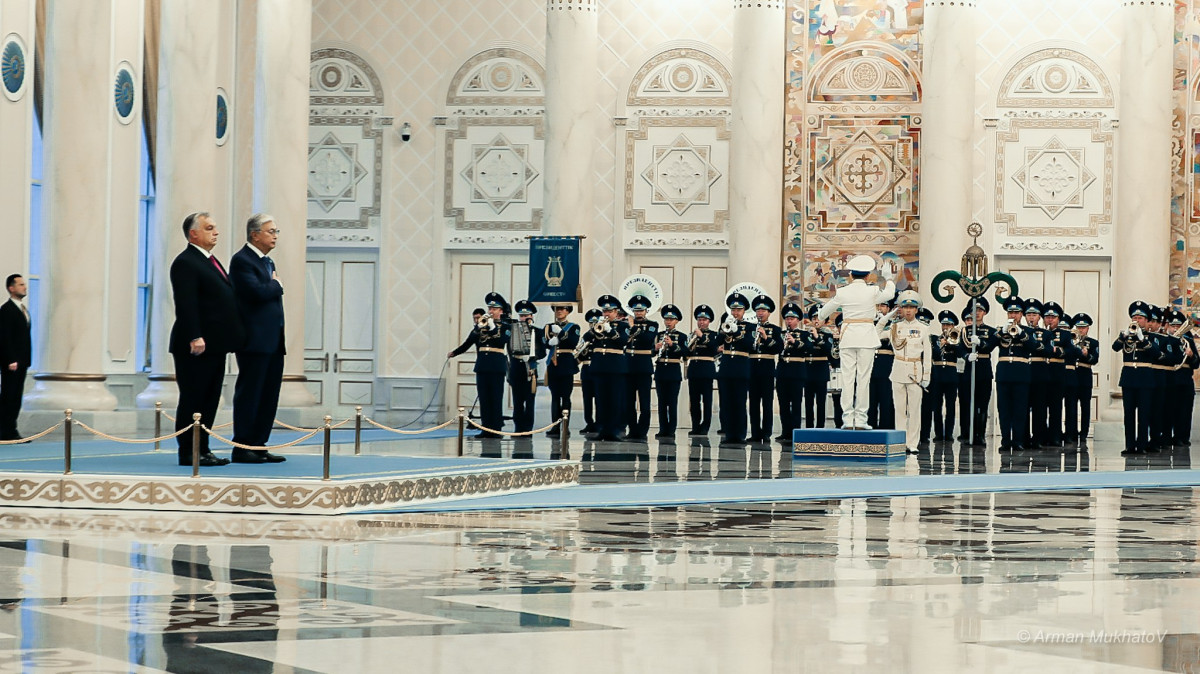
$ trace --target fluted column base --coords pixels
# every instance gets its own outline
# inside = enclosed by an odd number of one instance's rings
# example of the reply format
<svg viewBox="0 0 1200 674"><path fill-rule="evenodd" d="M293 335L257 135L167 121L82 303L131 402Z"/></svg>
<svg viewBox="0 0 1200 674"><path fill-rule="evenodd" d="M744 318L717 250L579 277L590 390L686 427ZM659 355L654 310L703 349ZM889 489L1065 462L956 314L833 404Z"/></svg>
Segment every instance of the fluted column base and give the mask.
<svg viewBox="0 0 1200 674"><path fill-rule="evenodd" d="M104 412L116 410L118 403L116 396L106 387L104 375L91 375L42 373L34 376L33 389L23 396L23 408L30 410L48 410L61 411L67 409Z"/></svg>

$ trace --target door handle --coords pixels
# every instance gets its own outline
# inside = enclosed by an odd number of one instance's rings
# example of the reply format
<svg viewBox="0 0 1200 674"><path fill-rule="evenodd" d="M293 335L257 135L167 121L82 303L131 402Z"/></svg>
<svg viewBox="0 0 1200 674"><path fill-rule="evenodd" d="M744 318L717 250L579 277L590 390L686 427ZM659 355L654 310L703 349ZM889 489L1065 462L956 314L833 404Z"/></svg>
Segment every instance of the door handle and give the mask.
<svg viewBox="0 0 1200 674"><path fill-rule="evenodd" d="M333 372L336 373L339 371L339 364L340 360L339 356L335 352L333 360Z"/></svg>
<svg viewBox="0 0 1200 674"><path fill-rule="evenodd" d="M323 360L323 367L322 372L329 372L329 356L328 352L325 352Z"/></svg>

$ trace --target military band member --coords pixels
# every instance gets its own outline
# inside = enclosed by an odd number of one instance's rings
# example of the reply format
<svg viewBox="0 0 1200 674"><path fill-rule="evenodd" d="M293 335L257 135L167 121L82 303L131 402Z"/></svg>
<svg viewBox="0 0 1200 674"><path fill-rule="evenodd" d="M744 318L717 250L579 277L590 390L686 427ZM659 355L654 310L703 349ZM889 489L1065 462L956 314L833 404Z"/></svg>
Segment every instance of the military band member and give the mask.
<svg viewBox="0 0 1200 674"><path fill-rule="evenodd" d="M689 435L696 436L708 435L711 423L713 383L716 377L716 368L715 363L721 338L714 330L708 329L716 314L711 307L701 304L694 309L694 317L697 325L688 344L687 363L687 373L691 429Z"/></svg>
<svg viewBox="0 0 1200 674"><path fill-rule="evenodd" d="M930 436L933 429L933 419L934 399L932 395L928 395L927 386L921 398L919 444L928 445ZM920 307L916 314L916 319L927 328L927 334L932 335L934 331L939 329L933 326L935 318L931 310L926 307Z"/></svg>
<svg viewBox="0 0 1200 674"><path fill-rule="evenodd" d="M819 318L818 309L815 305L810 307L807 328L807 339L806 373L804 395L804 405L807 428L824 428L826 421L825 409L830 375L830 361L835 343L831 331L824 327L824 322Z"/></svg>
<svg viewBox="0 0 1200 674"><path fill-rule="evenodd" d="M747 431L747 408L750 373L750 354L753 348L754 332L755 325L744 319L745 312L749 305L747 298L740 293L734 292L725 299L730 314L719 330L722 339L720 367L718 371L718 384L724 437L721 443L725 445L745 445Z"/></svg>
<svg viewBox="0 0 1200 674"><path fill-rule="evenodd" d="M1172 445L1176 447L1186 447L1190 445L1190 436L1195 396L1194 371L1200 364L1200 354L1191 331L1191 323L1182 311L1175 309L1171 311L1170 328L1173 334L1178 334L1179 346L1182 352L1182 359L1175 372L1169 396L1174 411L1169 415L1172 421L1171 438Z"/></svg>
<svg viewBox="0 0 1200 674"><path fill-rule="evenodd" d="M932 367L928 396L933 399L933 427L932 434L934 442L948 442L954 439L955 418L960 381L957 365L957 360L961 354L963 338L958 326L958 319L952 310L942 310L938 316L940 331L930 336Z"/></svg>
<svg viewBox="0 0 1200 674"><path fill-rule="evenodd" d="M897 425L905 431L906 452L917 454L920 432L920 414L923 392L929 385L931 373L932 355L928 336L929 328L915 318L920 304L919 294L912 290L906 290L899 295L898 302L901 320L890 327L890 336L895 356L891 377Z"/></svg>
<svg viewBox="0 0 1200 674"><path fill-rule="evenodd" d="M1032 331L1021 323L1025 310L1025 302L1019 297L1013 296L1005 299L1004 308L1007 314L1007 320L998 332L997 340L995 374L998 418L1001 434L1001 450L1022 451L1026 447L1029 420L1030 354L1036 339Z"/></svg>
<svg viewBox="0 0 1200 674"><path fill-rule="evenodd" d="M1062 401L1060 406L1062 423L1056 427L1060 440L1058 447L1062 447L1075 444L1074 436L1078 427L1078 410L1073 407L1072 402L1073 389L1076 379L1075 373L1080 353L1075 338L1073 317L1060 307L1062 314L1057 325L1058 332L1057 339L1063 354L1064 366L1064 376L1062 382ZM1055 428L1050 431L1053 437Z"/></svg>
<svg viewBox="0 0 1200 674"><path fill-rule="evenodd" d="M983 321L991 305L985 297L975 299L975 313L972 317L970 302L963 310L963 337L966 348L961 351L966 364L960 378L960 428L959 439L981 447L985 443L987 416L990 405L993 377L992 357L991 352L995 349L998 339L998 331ZM972 371L974 369L974 409L970 410L972 403L971 389ZM973 429L974 437L968 439L967 434L971 432L970 414L974 415ZM972 354L971 344L974 340L975 344Z"/></svg>
<svg viewBox="0 0 1200 674"><path fill-rule="evenodd" d="M848 393L846 427L867 429L870 381L875 351L879 346L879 339L874 328L876 305L892 300L896 292L895 284L889 277L883 288L867 284L866 279L875 269L875 260L869 256L857 255L846 264L852 279L850 283L838 289L833 297L820 309L819 318L824 321L840 308L845 322L845 331L840 341L839 348L845 389Z"/></svg>
<svg viewBox="0 0 1200 674"><path fill-rule="evenodd" d="M629 323L619 318L620 303L614 295L602 295L597 302L604 315L591 329L593 343L591 373L596 382L596 417L597 439L604 441L621 441L625 423L627 386L625 381L628 367L625 351L629 336Z"/></svg>
<svg viewBox="0 0 1200 674"><path fill-rule="evenodd" d="M883 429L895 428L894 407L890 377L894 356L890 341L890 328L893 322L898 321L898 313L893 303L877 305L877 314L875 324L877 334L880 340L880 346L875 352L874 363L871 374L869 398L868 427Z"/></svg>
<svg viewBox="0 0 1200 674"><path fill-rule="evenodd" d="M568 317L574 307L570 304L558 304L551 307L554 314L554 321L543 328L541 335L546 355L546 384L551 396L551 422L561 419L563 412L571 413L571 397L574 385L574 378L580 369L574 353L580 342L581 333L580 326L569 321ZM560 427L556 426L546 433L550 437L559 437ZM565 422L561 427L565 431L568 427Z"/></svg>
<svg viewBox="0 0 1200 674"><path fill-rule="evenodd" d="M594 417L596 391L595 380L591 370L591 353L594 346L592 329L603 314L599 309L588 309L585 315L587 327L581 328L580 345L576 347L585 424L581 432L587 434L596 433L595 415Z"/></svg>
<svg viewBox="0 0 1200 674"><path fill-rule="evenodd" d="M1043 313L1047 346L1047 378L1044 389L1047 409L1046 434L1042 445L1052 447L1060 447L1064 444L1062 439L1064 418L1065 384L1068 379L1067 367L1074 369L1074 353L1071 335L1068 329L1061 324L1064 314L1063 308L1054 301L1045 302Z"/></svg>
<svg viewBox="0 0 1200 674"><path fill-rule="evenodd" d="M798 304L790 302L783 306L781 314L784 321L784 327L782 331L782 350L779 357L775 378L780 412L781 434L775 439L785 444L792 443L794 429L803 428L804 391L807 374L807 333L802 326L802 310Z"/></svg>
<svg viewBox="0 0 1200 674"><path fill-rule="evenodd" d="M655 348L655 368L654 379L658 405L658 432L655 438L673 438L677 429L678 419L678 400L682 377L683 363L688 351L687 335L676 328L683 315L678 307L672 304L666 304L661 311L664 323L664 330L659 334Z"/></svg>
<svg viewBox="0 0 1200 674"><path fill-rule="evenodd" d="M1025 321L1034 338L1033 343L1029 345L1030 371L1029 405L1030 423L1025 444L1031 448L1049 445L1048 417L1049 413L1047 390L1049 375L1049 364L1048 360L1050 353L1049 336L1046 330L1040 326L1043 310L1042 302L1034 298L1027 298L1025 308Z"/></svg>
<svg viewBox="0 0 1200 674"><path fill-rule="evenodd" d="M509 335L509 327L505 315L506 300L498 293L487 293L485 300L488 310L488 316L479 318L464 343L447 355L452 358L462 354L474 344L477 354L473 369L476 376L476 388L480 411L480 424L490 430L479 433L479 438L500 438L500 434L492 432L503 430L503 391L507 370L506 351Z"/></svg>
<svg viewBox="0 0 1200 674"><path fill-rule="evenodd" d="M627 301L633 314L626 351L629 357L628 394L627 410L629 429L627 440L643 440L647 438L650 425L651 391L654 368L654 358L659 330L658 322L646 318L652 302L643 295L634 295Z"/></svg>
<svg viewBox="0 0 1200 674"><path fill-rule="evenodd" d="M1130 326L1121 331L1112 344L1112 350L1122 354L1122 367L1119 382L1122 391L1125 437L1124 455L1145 453L1151 449L1150 424L1151 392L1156 380L1150 367L1160 358L1156 347L1149 337L1149 327L1150 305L1140 300L1132 303L1129 308Z"/></svg>
<svg viewBox="0 0 1200 674"><path fill-rule="evenodd" d="M824 328L830 332L833 344L829 358L830 377L828 384L828 392L832 408L833 423L835 428L841 428L845 427L844 418L844 411L842 402L843 384L842 363L840 349L841 330L843 322L843 316L839 313L830 321L832 325Z"/></svg>
<svg viewBox="0 0 1200 674"><path fill-rule="evenodd" d="M537 361L543 357L543 345L538 338L536 329L533 325L533 317L537 310L536 306L527 300L519 300L515 306L518 319L512 323L508 346L508 380L512 394L514 428L517 433L532 431L534 422L534 401L538 377Z"/></svg>
<svg viewBox="0 0 1200 674"><path fill-rule="evenodd" d="M1154 378L1154 383L1151 393L1151 446L1155 449L1169 449L1172 443L1170 438L1173 427L1173 421L1169 415L1170 406L1169 391L1173 381L1173 372L1183 360L1182 345L1172 336L1166 333L1163 327L1168 309L1160 307L1151 307L1148 339L1152 340L1159 353L1157 361L1151 368Z"/></svg>
<svg viewBox="0 0 1200 674"><path fill-rule="evenodd" d="M1068 410L1075 409L1074 414L1067 414L1068 424L1066 431L1066 441L1084 445L1090 428L1092 389L1093 385L1093 369L1099 363L1100 348L1099 341L1087 335L1093 321L1087 313L1078 313L1073 318L1073 329L1077 337L1073 337L1076 342L1075 377L1068 394ZM1070 421L1073 417L1076 421L1076 425L1072 426Z"/></svg>
<svg viewBox="0 0 1200 674"><path fill-rule="evenodd" d="M754 335L751 355L749 387L749 409L751 440L760 443L770 443L773 429L776 358L783 348L781 327L770 323L770 316L775 310L775 302L767 295L758 295L751 302L757 320L754 325Z"/></svg>

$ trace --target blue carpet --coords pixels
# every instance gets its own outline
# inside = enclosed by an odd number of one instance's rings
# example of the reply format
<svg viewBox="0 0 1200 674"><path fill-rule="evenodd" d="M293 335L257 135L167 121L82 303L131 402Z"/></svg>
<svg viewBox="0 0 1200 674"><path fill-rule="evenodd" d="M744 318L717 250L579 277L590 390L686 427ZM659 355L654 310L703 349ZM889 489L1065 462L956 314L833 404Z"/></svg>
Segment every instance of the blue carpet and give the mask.
<svg viewBox="0 0 1200 674"><path fill-rule="evenodd" d="M814 429L794 429L793 434L793 442L800 443L860 444L869 445L892 445L905 443L905 432L901 430L886 429L874 430Z"/></svg>
<svg viewBox="0 0 1200 674"><path fill-rule="evenodd" d="M475 471L560 465L560 461L540 460L520 460L472 457L411 457L383 455L332 455L330 469L331 479L356 479L374 477L405 477L417 473L471 472ZM187 477L191 475L191 466L179 466L174 446L155 452L151 446L118 445L110 442L97 442L73 446L72 473L90 474ZM279 479L321 479L324 459L320 454L289 455L287 462L275 464L233 464L199 469L202 476L237 479L248 478ZM20 456L0 453L0 473L61 473L63 468L62 445L43 446L42 451L36 451L36 445L21 445Z"/></svg>
<svg viewBox="0 0 1200 674"><path fill-rule="evenodd" d="M432 512L531 509L650 507L813 500L990 492L1127 488L1182 487L1200 485L1200 470L1155 470L1151 471L1071 473L1019 473L919 476L902 476L804 479L799 478L609 485L588 485L427 505L401 507L378 512Z"/></svg>

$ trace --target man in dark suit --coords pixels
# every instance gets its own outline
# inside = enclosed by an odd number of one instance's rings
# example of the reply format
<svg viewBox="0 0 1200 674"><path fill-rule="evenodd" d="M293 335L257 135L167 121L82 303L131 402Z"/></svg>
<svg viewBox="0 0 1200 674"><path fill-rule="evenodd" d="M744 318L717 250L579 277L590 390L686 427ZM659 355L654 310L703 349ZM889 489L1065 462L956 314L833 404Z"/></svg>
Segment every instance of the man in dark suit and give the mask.
<svg viewBox="0 0 1200 674"><path fill-rule="evenodd" d="M222 390L227 354L243 346L244 335L233 287L225 269L211 252L219 235L216 224L207 212L188 215L181 226L189 245L172 262L170 273L175 310L175 320L169 340L169 350L173 357L180 396L176 417L176 430L191 426L193 413L200 413L202 424L212 429ZM209 449L209 436L202 432L200 436L199 463L203 466L220 466L229 463L228 459L215 457ZM178 437L179 465L192 465L192 432L186 432Z"/></svg>
<svg viewBox="0 0 1200 674"><path fill-rule="evenodd" d="M231 257L229 273L237 299L238 312L246 332L245 344L235 353L239 370L234 393L234 441L240 444L262 447L268 444L277 409L283 373L285 355L283 289L270 253L276 246L279 230L272 216L258 212L246 222L247 244ZM285 457L270 453L266 450L247 450L234 447L232 461L238 463L275 463L285 461Z"/></svg>
<svg viewBox="0 0 1200 674"><path fill-rule="evenodd" d="M31 359L31 337L29 313L23 301L27 293L26 281L20 274L12 274L6 278L6 288L10 299L0 306L0 440L22 440L17 428L17 421L21 406L24 383Z"/></svg>

